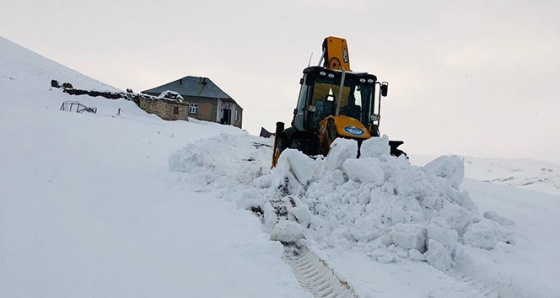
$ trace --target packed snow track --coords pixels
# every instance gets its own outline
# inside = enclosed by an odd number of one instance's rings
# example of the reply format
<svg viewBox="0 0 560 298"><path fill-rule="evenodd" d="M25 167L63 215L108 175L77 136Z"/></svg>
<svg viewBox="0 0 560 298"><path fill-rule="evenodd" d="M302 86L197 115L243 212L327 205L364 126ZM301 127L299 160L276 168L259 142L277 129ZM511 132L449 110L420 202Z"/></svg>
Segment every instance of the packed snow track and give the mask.
<svg viewBox="0 0 560 298"><path fill-rule="evenodd" d="M333 270L322 260L315 254L306 247L298 247L287 245L285 248L284 258L291 267L296 277L301 285L312 293L315 297L322 298L358 298L347 282L344 281L337 277Z"/></svg>

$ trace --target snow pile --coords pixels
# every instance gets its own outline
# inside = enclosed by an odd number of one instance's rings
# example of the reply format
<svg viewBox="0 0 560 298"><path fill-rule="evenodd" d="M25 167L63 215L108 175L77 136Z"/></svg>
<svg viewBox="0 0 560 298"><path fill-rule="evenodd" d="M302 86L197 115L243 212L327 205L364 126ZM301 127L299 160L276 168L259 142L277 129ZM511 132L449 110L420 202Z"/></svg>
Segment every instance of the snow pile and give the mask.
<svg viewBox="0 0 560 298"><path fill-rule="evenodd" d="M271 171L267 170L271 155L269 146L254 146L259 142L247 135L242 142L238 137L223 135L216 138L195 143L171 156L170 163L171 170L196 173L198 177L204 177L203 182L223 189L223 196L237 201L239 205L258 214L262 219L264 230L272 234L272 239L287 242L295 242L304 236L308 242L324 248L339 250L359 250L381 262L387 263L405 259L427 262L436 268L444 271L452 267L455 259L464 245L482 249L492 249L499 245L513 244L511 222L493 213L479 215L475 205L467 193L458 189L464 178L463 159L457 156L443 156L422 167L412 166L405 157L396 158L389 155L388 137L372 138L362 143L360 160L355 158L356 142L340 138L335 141L327 158L312 159L296 150L288 149L283 152L276 167ZM228 152L228 158L223 158L223 152Z"/></svg>
<svg viewBox="0 0 560 298"><path fill-rule="evenodd" d="M258 162L265 160L271 156L270 144L264 143L267 141L260 138L253 137L244 132L242 135L235 135L226 133L222 133L220 136L212 138L199 140L198 142L189 143L185 148L174 153L169 158L170 170L178 172L191 172L195 174L192 178L197 180L202 185L207 185L211 184L216 187L230 187L233 185L248 184L266 168L270 166Z"/></svg>
<svg viewBox="0 0 560 298"><path fill-rule="evenodd" d="M182 103L184 102L184 98L178 93L174 91L168 90L164 91L160 94L160 95L155 98L160 99L162 99L174 102Z"/></svg>

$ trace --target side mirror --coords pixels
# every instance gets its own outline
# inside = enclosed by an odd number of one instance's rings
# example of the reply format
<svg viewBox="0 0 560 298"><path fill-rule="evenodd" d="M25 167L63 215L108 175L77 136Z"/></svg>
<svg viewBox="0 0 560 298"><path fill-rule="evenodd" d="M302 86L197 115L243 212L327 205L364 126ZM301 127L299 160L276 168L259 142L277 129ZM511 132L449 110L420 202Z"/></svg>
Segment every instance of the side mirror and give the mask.
<svg viewBox="0 0 560 298"><path fill-rule="evenodd" d="M387 96L388 92L388 82L382 82L382 83L380 87L380 91L382 96L385 97Z"/></svg>

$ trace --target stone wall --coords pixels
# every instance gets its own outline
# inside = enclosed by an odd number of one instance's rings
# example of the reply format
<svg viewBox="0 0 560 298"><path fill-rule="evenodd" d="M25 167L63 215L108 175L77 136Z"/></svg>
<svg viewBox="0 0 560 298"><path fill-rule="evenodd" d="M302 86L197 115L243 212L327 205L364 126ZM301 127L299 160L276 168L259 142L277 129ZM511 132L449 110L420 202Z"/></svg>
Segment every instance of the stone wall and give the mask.
<svg viewBox="0 0 560 298"><path fill-rule="evenodd" d="M138 103L139 107L148 113L155 114L161 118L165 120L188 120L188 113L189 107L187 102L180 103L162 99L139 98Z"/></svg>

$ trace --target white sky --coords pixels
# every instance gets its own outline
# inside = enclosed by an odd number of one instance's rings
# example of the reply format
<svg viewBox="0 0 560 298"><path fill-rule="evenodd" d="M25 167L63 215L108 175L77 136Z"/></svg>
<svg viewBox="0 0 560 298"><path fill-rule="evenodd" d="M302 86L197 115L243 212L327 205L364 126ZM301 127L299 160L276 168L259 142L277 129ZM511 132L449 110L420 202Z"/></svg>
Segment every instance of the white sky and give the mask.
<svg viewBox="0 0 560 298"><path fill-rule="evenodd" d="M257 135L262 125L272 131L276 121L290 122L299 89L299 79L313 52L311 64L318 63L322 39L330 34L348 39L352 70L369 72L390 83L389 96L383 104L381 130L392 138L405 140L404 151L428 154L459 154L481 156L527 158L560 161L560 121L557 115L560 111L560 16L560 1L280 1L264 0L232 1L168 1L101 0L97 1L41 0L0 0L0 35L51 59L118 88L142 91L188 75L209 77L244 108L244 129Z"/></svg>

